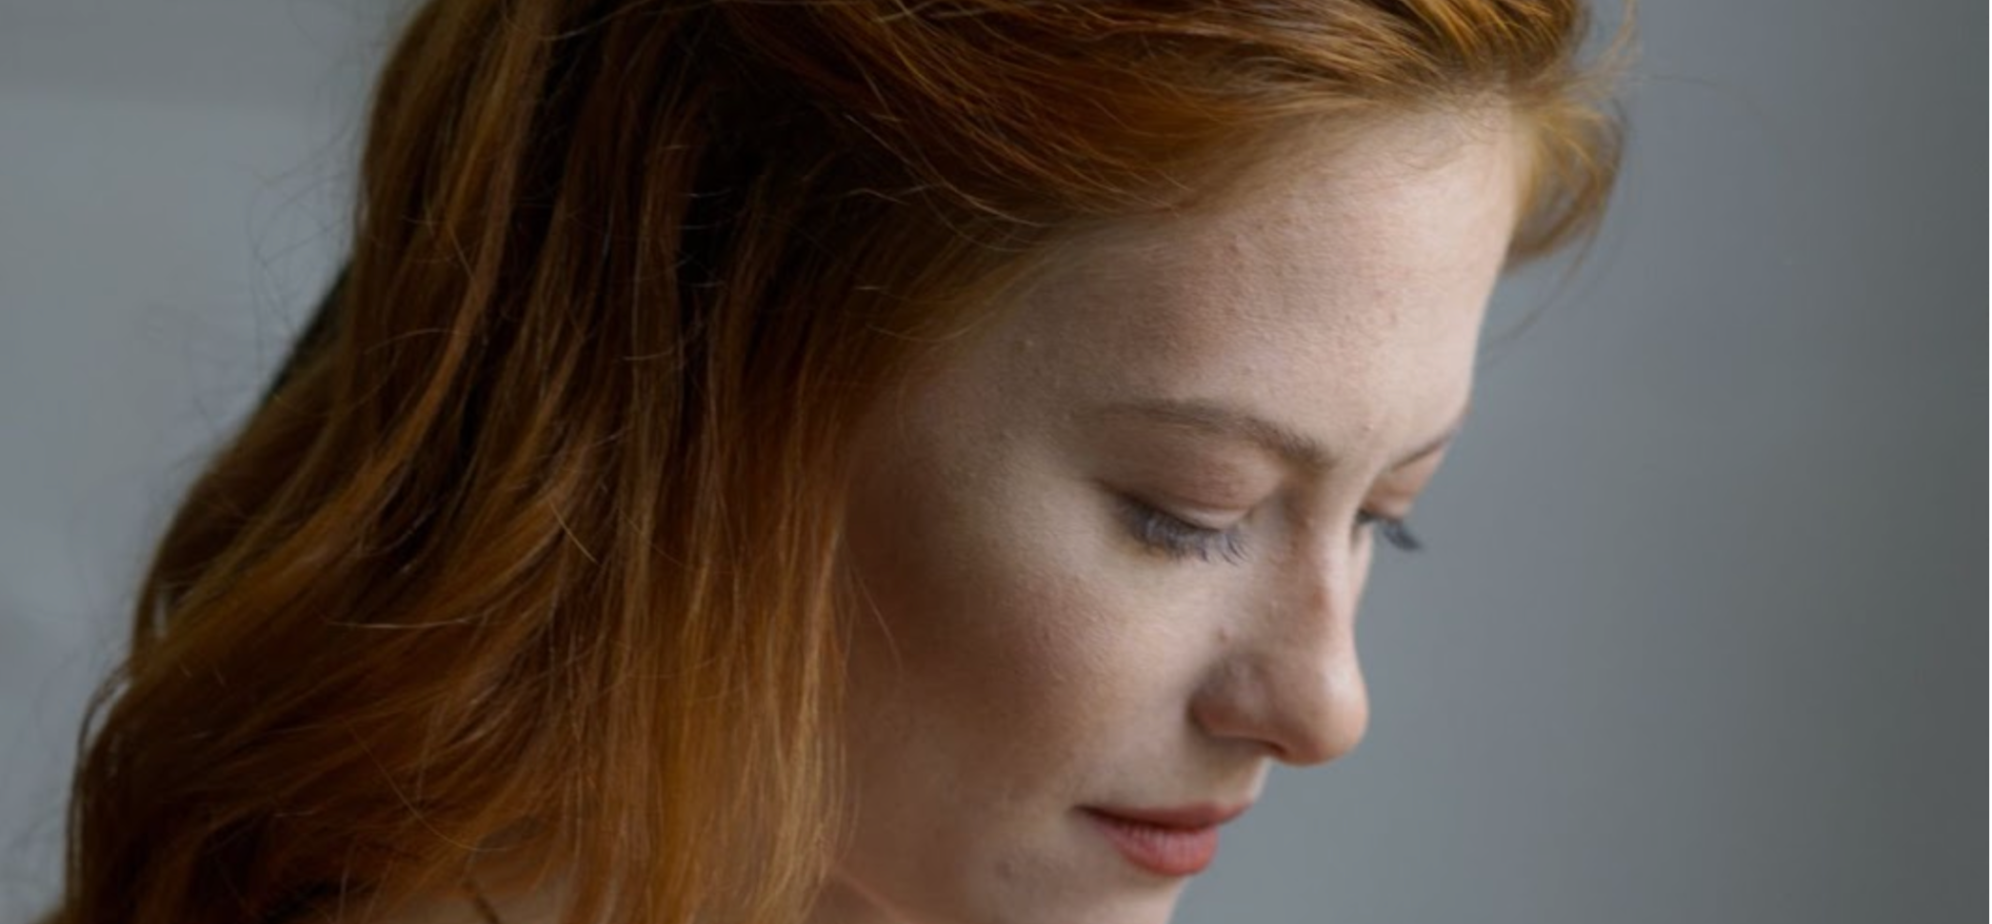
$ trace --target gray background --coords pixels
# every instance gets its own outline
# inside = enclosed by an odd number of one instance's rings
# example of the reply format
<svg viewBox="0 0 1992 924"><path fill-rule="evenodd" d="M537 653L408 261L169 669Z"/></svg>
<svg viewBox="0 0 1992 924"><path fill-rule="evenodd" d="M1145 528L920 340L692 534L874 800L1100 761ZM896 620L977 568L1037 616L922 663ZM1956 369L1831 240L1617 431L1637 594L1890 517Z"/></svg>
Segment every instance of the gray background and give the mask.
<svg viewBox="0 0 1992 924"><path fill-rule="evenodd" d="M1364 746L1329 768L1276 774L1266 802L1228 831L1225 855L1188 891L1179 922L1970 922L1985 919L1985 580L1985 268L1985 7L1971 2L1666 0L1643 5L1642 56L1626 94L1635 129L1627 179L1601 243L1573 277L1549 268L1516 277L1499 294L1475 418L1417 517L1429 552L1380 560L1361 628L1374 717ZM0 920L23 920L53 893L73 731L91 683L115 656L141 559L204 450L239 418L326 281L341 248L361 99L400 3L353 0L0 0ZM1517 336L1500 333L1545 304L1540 322Z"/></svg>

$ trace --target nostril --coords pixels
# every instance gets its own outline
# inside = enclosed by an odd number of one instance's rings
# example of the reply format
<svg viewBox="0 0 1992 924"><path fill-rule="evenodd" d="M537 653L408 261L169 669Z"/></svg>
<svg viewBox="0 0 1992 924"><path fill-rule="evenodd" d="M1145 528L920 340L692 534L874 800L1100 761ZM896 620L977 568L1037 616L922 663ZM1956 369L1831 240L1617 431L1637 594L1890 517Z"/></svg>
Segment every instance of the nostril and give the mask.
<svg viewBox="0 0 1992 924"><path fill-rule="evenodd" d="M1294 766L1308 766L1327 762L1352 751L1366 732L1368 709L1366 690L1352 653L1326 658L1289 648L1233 657L1214 667L1193 698L1190 711L1193 721L1207 736L1248 743L1263 750L1269 757Z"/></svg>

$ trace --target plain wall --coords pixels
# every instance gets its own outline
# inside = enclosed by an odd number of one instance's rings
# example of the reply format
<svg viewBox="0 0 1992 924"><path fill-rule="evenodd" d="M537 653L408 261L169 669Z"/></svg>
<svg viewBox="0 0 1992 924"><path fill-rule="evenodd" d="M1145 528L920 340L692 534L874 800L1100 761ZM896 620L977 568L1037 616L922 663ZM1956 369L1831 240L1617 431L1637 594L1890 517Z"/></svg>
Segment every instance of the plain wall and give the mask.
<svg viewBox="0 0 1992 924"><path fill-rule="evenodd" d="M1516 277L1497 296L1474 418L1414 520L1428 552L1380 557L1360 628L1373 712L1366 743L1326 769L1276 773L1263 805L1229 829L1219 864L1190 887L1177 921L1369 924L1975 921L1986 917L1985 544L1985 338L1986 8L1976 3L1670 0L1642 5L1642 54L1625 92L1634 132L1622 193L1589 262L1567 280L1551 266ZM72 739L92 684L117 654L143 555L204 452L239 420L340 260L361 102L399 4L361 0L0 0L0 920L25 920L54 894Z"/></svg>

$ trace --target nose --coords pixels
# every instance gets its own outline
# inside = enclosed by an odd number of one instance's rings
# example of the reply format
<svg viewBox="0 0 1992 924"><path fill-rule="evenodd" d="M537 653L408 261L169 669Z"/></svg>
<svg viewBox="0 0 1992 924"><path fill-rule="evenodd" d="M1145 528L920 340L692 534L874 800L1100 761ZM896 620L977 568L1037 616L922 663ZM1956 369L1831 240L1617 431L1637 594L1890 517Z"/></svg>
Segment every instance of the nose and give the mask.
<svg viewBox="0 0 1992 924"><path fill-rule="evenodd" d="M1370 708L1354 639L1355 612L1362 576L1337 569L1323 576L1321 570L1220 633L1219 656L1191 701L1192 718L1207 735L1253 744L1287 765L1308 766L1327 762L1353 751L1365 733Z"/></svg>

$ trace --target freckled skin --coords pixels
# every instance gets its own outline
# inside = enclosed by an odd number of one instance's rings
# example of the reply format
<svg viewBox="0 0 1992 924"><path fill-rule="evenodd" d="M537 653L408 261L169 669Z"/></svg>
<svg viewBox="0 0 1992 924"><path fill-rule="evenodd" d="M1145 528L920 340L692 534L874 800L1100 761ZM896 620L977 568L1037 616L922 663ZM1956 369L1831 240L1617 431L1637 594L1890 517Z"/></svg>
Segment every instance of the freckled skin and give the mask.
<svg viewBox="0 0 1992 924"><path fill-rule="evenodd" d="M1129 865L1078 811L1080 806L1162 807L1251 801L1272 761L1314 765L1348 753L1363 735L1369 709L1354 644L1354 614L1375 541L1355 516L1382 503L1400 515L1434 471L1436 459L1390 473L1389 464L1446 429L1467 401L1481 319L1514 222L1518 148L1504 121L1421 115L1367 127L1352 141L1282 158L1277 179L1211 215L1127 230L1047 279L875 412L858 435L861 462L850 518L851 566L870 603L854 630L847 734L856 823L812 924L1160 924L1169 918L1183 883ZM1306 473L1244 441L1136 420L1103 424L1088 410L1110 402L1158 398L1217 400L1306 435L1333 451L1331 468ZM1116 503L1125 494L1235 533L1244 550L1237 560L1173 557L1142 542Z"/></svg>

